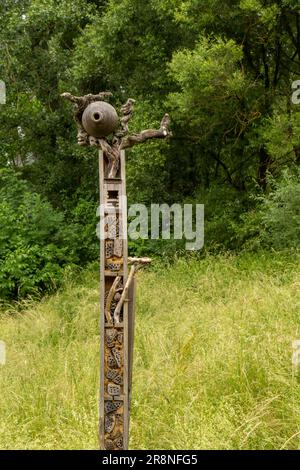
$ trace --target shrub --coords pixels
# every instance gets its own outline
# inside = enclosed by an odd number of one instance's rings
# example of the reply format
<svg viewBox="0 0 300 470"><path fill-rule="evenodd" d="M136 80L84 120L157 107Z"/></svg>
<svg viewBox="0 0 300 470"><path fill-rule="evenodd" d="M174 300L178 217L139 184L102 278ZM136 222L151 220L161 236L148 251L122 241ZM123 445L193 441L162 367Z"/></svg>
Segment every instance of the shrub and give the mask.
<svg viewBox="0 0 300 470"><path fill-rule="evenodd" d="M285 171L281 180L275 184L274 190L264 199L261 210L263 226L264 226L263 237L264 244L269 244L276 249L293 248L298 248L300 239L300 172L298 169L294 174L290 171Z"/></svg>
<svg viewBox="0 0 300 470"><path fill-rule="evenodd" d="M73 264L77 262L76 248L72 228L66 225L63 214L53 209L51 205L39 195L31 191L29 185L10 169L0 169L0 223L1 227L0 236L0 299L17 299L43 291L51 291L62 281L64 267L68 264Z"/></svg>
<svg viewBox="0 0 300 470"><path fill-rule="evenodd" d="M293 249L299 248L300 232L300 172L297 168L295 171L287 170L283 173L281 179L276 182L270 178L271 191L267 195L257 198L257 208L246 215L243 226L242 235L244 247L248 249L259 248L272 248L276 250Z"/></svg>

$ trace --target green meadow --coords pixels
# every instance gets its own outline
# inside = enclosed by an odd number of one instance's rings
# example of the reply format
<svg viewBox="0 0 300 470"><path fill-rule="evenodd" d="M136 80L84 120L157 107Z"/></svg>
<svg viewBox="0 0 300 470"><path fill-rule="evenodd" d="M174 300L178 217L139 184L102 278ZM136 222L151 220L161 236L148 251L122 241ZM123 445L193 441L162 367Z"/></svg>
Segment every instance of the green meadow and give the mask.
<svg viewBox="0 0 300 470"><path fill-rule="evenodd" d="M160 262L138 276L138 290L130 448L135 449L300 449L300 385L296 371L292 369L292 341L300 337L300 280L299 255L267 254L263 252L255 255L207 257L203 260L177 260L175 264L164 266ZM97 429L98 419L99 359L99 292L97 268L93 267L68 280L57 293L40 301L30 300L2 310L0 317L0 339L7 343L7 364L0 367L0 449L98 449Z"/></svg>

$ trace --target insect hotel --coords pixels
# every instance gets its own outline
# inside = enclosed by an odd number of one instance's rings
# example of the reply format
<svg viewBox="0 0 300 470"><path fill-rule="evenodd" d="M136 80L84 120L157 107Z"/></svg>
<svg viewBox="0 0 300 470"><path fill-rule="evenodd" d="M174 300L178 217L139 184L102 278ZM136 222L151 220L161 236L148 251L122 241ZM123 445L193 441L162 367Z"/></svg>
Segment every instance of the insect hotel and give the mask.
<svg viewBox="0 0 300 470"><path fill-rule="evenodd" d="M62 97L74 103L74 115L78 131L77 137L79 146L96 146L99 150L100 214L100 379L99 441L101 450L127 450L129 442L129 429L132 376L135 307L134 303L136 286L135 272L152 261L147 258L128 258L127 233L127 206L126 189L125 150L150 139L165 139L171 135L169 128L170 120L168 113L164 115L159 129L149 129L136 134L130 134L128 124L133 114L134 99L130 99L122 106L119 115L114 107L107 102L113 95L109 92L103 92L95 95L89 94L81 97L63 92Z"/></svg>

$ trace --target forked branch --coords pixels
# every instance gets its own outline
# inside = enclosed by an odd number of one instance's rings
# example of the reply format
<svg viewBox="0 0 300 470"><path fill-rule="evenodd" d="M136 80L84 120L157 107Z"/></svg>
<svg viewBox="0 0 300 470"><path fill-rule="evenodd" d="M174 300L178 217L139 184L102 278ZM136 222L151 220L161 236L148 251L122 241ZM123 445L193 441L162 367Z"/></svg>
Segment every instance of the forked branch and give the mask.
<svg viewBox="0 0 300 470"><path fill-rule="evenodd" d="M137 134L128 135L123 138L119 149L124 149L132 147L135 145L140 144L150 139L164 139L171 136L172 134L169 128L170 124L170 118L169 114L165 114L161 122L160 128L159 130L151 129L145 130Z"/></svg>

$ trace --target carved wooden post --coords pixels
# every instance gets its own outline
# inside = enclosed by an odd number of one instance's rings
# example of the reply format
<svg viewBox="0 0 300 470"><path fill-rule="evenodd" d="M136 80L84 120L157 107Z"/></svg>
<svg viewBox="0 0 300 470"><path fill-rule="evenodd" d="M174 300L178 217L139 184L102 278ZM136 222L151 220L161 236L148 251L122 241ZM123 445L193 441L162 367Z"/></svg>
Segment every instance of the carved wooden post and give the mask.
<svg viewBox="0 0 300 470"><path fill-rule="evenodd" d="M130 99L122 106L120 118L112 106L102 100L112 95L108 91L94 95L88 95L81 97L74 96L67 92L61 95L75 104L74 114L78 130L78 145L94 145L99 148L100 214L100 310L101 314L100 323L101 348L100 361L100 412L99 435L101 450L128 450L129 432L129 419L131 396L134 326L135 274L138 268L151 262L148 258L128 258L127 235L127 210L125 160L125 149L153 138L165 138L171 135L169 128L169 116L165 114L159 130L150 129L137 134L129 135L128 123L132 116L134 100Z"/></svg>

